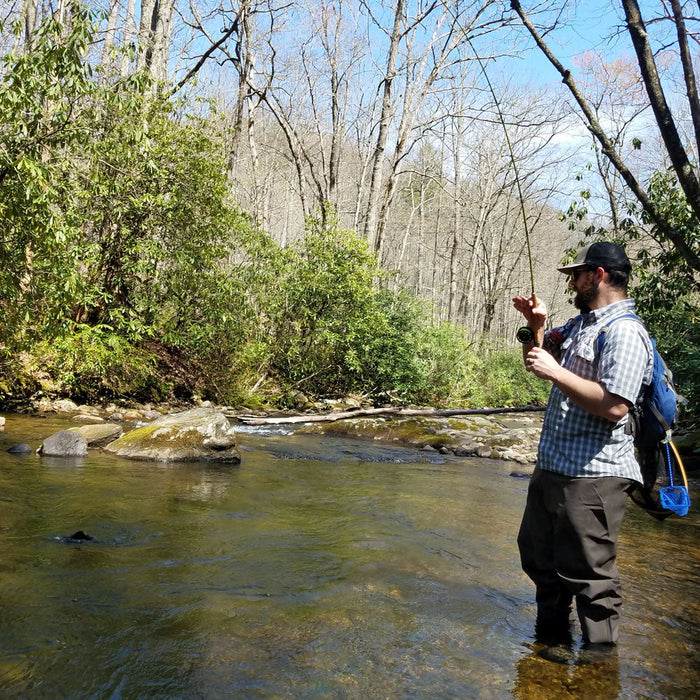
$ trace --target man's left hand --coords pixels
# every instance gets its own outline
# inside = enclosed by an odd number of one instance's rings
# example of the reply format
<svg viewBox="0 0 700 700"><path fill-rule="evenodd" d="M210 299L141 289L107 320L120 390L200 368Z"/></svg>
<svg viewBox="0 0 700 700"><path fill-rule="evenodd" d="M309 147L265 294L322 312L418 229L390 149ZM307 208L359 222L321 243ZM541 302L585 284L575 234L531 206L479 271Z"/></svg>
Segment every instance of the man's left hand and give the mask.
<svg viewBox="0 0 700 700"><path fill-rule="evenodd" d="M558 373L561 369L561 367L555 358L548 352L540 347L533 347L527 354L525 361L525 368L540 378L553 381Z"/></svg>

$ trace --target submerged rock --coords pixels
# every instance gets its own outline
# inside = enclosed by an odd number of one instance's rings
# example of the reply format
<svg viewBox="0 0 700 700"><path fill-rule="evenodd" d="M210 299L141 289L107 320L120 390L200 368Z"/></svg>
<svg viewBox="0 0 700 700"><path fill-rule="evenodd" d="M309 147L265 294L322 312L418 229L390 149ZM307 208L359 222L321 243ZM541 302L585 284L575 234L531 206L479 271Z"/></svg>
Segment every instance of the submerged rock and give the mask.
<svg viewBox="0 0 700 700"><path fill-rule="evenodd" d="M197 461L202 460L235 463L240 463L240 455L236 442L235 432L224 414L216 409L200 407L191 410L162 417L147 425L134 429L108 445L105 449L119 456L131 459L169 462L174 461Z"/></svg>
<svg viewBox="0 0 700 700"><path fill-rule="evenodd" d="M31 446L25 443L21 443L8 449L7 452L13 455L21 456L31 454L32 450Z"/></svg>
<svg viewBox="0 0 700 700"><path fill-rule="evenodd" d="M87 443L83 437L76 433L68 430L61 430L43 441L37 452L43 456L72 457L79 457L86 456L88 452L87 447Z"/></svg>
<svg viewBox="0 0 700 700"><path fill-rule="evenodd" d="M96 541L96 538L83 530L79 530L69 536L64 536L57 539L67 544L73 544Z"/></svg>

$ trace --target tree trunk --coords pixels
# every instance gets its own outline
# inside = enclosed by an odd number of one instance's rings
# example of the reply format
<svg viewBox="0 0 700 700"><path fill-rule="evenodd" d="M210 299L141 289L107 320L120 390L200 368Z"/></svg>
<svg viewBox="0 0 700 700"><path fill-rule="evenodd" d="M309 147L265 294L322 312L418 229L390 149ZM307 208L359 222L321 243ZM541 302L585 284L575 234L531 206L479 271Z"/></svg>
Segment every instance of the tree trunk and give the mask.
<svg viewBox="0 0 700 700"><path fill-rule="evenodd" d="M126 16L124 27L124 46L125 50L134 40L135 28L134 26L135 6L136 0L128 0ZM130 67L130 58L129 53L126 49L122 54L121 61L121 65L120 74L122 78L126 78L128 76Z"/></svg>
<svg viewBox="0 0 700 700"><path fill-rule="evenodd" d="M262 417L239 415L231 410L224 410L224 414L247 425L266 425L329 422L367 416L377 416L381 415L394 416L413 416L446 417L469 415L488 415L512 413L526 413L537 412L545 410L543 406L530 405L521 407L508 407L469 409L406 409L397 407L368 409L359 409L343 412L324 414L309 414L293 416Z"/></svg>
<svg viewBox="0 0 700 700"><path fill-rule="evenodd" d="M700 219L700 184L683 145L665 96L658 73L646 30L637 0L623 0L622 4L625 12L629 32L634 46L642 76L664 143L687 200L694 212L697 219ZM685 29L680 15L676 20L677 27ZM688 66L694 87L694 76L692 72L692 64Z"/></svg>
<svg viewBox="0 0 700 700"><path fill-rule="evenodd" d="M31 46L32 36L37 27L37 0L25 0L24 3L22 12L24 24L24 48L28 51Z"/></svg>
<svg viewBox="0 0 700 700"><path fill-rule="evenodd" d="M157 16L157 6L158 0L142 0L138 37L138 54L136 66L138 70L146 69L150 70L153 54L153 46Z"/></svg>
<svg viewBox="0 0 700 700"><path fill-rule="evenodd" d="M157 83L165 83L168 79L168 69L172 30L172 20L175 8L176 0L159 0L157 7L157 15L155 19L155 23L153 43L153 59L151 72L154 79Z"/></svg>
<svg viewBox="0 0 700 700"><path fill-rule="evenodd" d="M103 83L107 81L107 74L112 66L113 60L113 52L115 41L115 36L118 23L121 6L120 0L112 0L110 4L107 27L105 32L104 41L101 57L101 65L105 74L102 77Z"/></svg>
<svg viewBox="0 0 700 700"><path fill-rule="evenodd" d="M378 133L372 158L371 178L368 196L368 202L364 233L372 249L377 251L381 242L377 237L377 226L383 167L383 161L390 125L395 110L392 97L392 87L397 74L396 70L399 46L402 35L401 28L403 24L404 0L397 0L396 5L385 74L383 78L383 92Z"/></svg>
<svg viewBox="0 0 700 700"><path fill-rule="evenodd" d="M459 245L462 226L462 210L460 194L461 182L461 134L459 122L460 117L456 116L453 122L454 143L453 156L454 182L453 215L453 223L452 240L450 250L450 274L449 287L448 318L452 323L456 323L457 316Z"/></svg>
<svg viewBox="0 0 700 700"><path fill-rule="evenodd" d="M694 127L696 155L700 147L700 99L698 95L696 78L694 72L690 50L688 43L688 37L682 12L681 4L679 0L671 0L671 4L679 42L679 48L686 86L691 115Z"/></svg>

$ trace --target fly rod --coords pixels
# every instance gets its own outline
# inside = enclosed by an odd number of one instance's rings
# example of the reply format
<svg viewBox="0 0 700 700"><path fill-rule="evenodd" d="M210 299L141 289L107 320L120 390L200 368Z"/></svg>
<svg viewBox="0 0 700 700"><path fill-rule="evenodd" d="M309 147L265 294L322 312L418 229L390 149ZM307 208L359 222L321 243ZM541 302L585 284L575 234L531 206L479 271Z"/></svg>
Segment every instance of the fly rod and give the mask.
<svg viewBox="0 0 700 700"><path fill-rule="evenodd" d="M531 248L529 227L526 212L524 196L522 190L518 168L516 162L512 145L506 125L505 119L498 100L497 96L481 58L475 50L470 39L466 37L467 42L470 46L476 58L492 96L504 134L513 170L518 193L526 243L526 247L529 264L529 269L532 297L536 300L533 264Z"/></svg>
<svg viewBox="0 0 700 700"><path fill-rule="evenodd" d="M532 306L537 306L538 302L536 297L534 273L530 233L521 181L512 144L500 102L486 70L484 63L475 48L465 29L461 27L462 33L477 61L493 99L499 121L503 130L513 171L518 194L525 236L526 249L529 267ZM537 332L536 345L542 345L543 337L543 332ZM456 23L460 24L458 18L453 14Z"/></svg>
<svg viewBox="0 0 700 700"><path fill-rule="evenodd" d="M530 238L530 234L521 182L512 144L509 135L504 115L497 96L489 77L482 59L476 51L469 37L465 33L465 38L475 56L494 101L495 106L504 134L512 166L519 199L525 237L527 255L528 259L531 290L531 298L533 307L538 305L535 288L534 272ZM535 335L535 343L541 347L544 339L543 331L538 331Z"/></svg>

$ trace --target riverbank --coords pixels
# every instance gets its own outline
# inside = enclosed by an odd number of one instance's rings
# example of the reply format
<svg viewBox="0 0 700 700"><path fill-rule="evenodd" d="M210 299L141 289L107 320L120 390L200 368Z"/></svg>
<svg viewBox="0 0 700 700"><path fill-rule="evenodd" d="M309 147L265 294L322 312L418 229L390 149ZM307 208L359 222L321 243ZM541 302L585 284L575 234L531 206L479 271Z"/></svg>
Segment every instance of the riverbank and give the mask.
<svg viewBox="0 0 700 700"><path fill-rule="evenodd" d="M301 421L288 427L290 433L347 437L465 457L478 457L516 462L525 470L534 466L537 456L537 447L544 414L542 410L524 411L518 408L510 412L490 414L484 408L484 415L460 415L456 416L424 415L401 416L389 412L398 410L387 407L387 415L346 417L367 408L359 399L351 397L341 401L325 401L306 408L304 412L251 410L245 407L217 406L206 400L195 403L141 404L119 405L113 402L103 405L79 405L69 399L42 399L16 407L11 412L41 416L56 415L70 417L76 426L111 422L135 425L198 406L216 408L224 412L235 427L251 416L269 419L287 419L290 415ZM674 442L681 452L687 469L692 472L700 468L700 431L691 427L674 433ZM335 414L344 416L343 420L328 421ZM325 422L311 422L322 415ZM309 422L302 421L308 416Z"/></svg>
<svg viewBox="0 0 700 700"><path fill-rule="evenodd" d="M389 413L382 415L347 417L354 410L362 414L361 404L353 398L344 401L326 402L313 407L305 413L256 411L255 416L273 420L295 415L302 420L288 429L295 434L326 435L367 440L463 457L478 457L511 461L523 465L534 465L543 412L517 412L492 415L437 416L429 415L403 416ZM192 408L192 405L141 405L119 406L113 403L102 406L79 405L68 399L49 400L45 398L17 412L38 415L59 415L68 417L77 425L113 423L142 424L169 414ZM236 424L251 416L251 410L214 405L206 400L197 405L204 407L217 408L226 414L235 429ZM311 422L321 414L327 419L338 413L339 420L318 423ZM307 415L310 422L302 421Z"/></svg>
<svg viewBox="0 0 700 700"><path fill-rule="evenodd" d="M498 459L517 463L525 473L534 466L543 416L542 410L505 412L481 415L414 415L404 416L389 412L398 409L387 409L387 414L352 417L352 410L362 413L362 406L358 400L350 398L343 401L323 402L302 413L261 411L252 412L247 408L215 406L210 402L200 402L196 405L219 409L227 415L234 428L252 415L269 420L284 419L293 414L301 422L286 427L295 434L325 435L360 439L463 457ZM139 424L191 408L195 404L132 404L124 407L113 403L102 406L80 405L68 399L52 400L43 397L39 402L21 407L15 412L40 416L57 415L68 417L77 425L111 423ZM681 451L688 470L700 469L700 431L678 432L674 440ZM328 421L335 414L346 417L341 420ZM324 422L311 422L322 415Z"/></svg>

